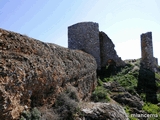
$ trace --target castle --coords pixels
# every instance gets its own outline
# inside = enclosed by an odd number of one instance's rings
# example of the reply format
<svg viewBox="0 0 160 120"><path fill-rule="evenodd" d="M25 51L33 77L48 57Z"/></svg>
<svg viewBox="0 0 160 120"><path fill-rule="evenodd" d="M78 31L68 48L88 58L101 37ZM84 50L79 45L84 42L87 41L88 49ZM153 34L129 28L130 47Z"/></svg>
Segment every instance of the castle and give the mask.
<svg viewBox="0 0 160 120"><path fill-rule="evenodd" d="M92 55L96 60L97 64L97 69L101 69L101 68L106 66L108 60L112 60L115 61L117 67L118 66L124 66L125 64L125 63L117 54L114 48L115 46L110 38L104 32L100 32L98 23L92 22L82 22L78 23L68 27L68 48L72 49L76 49L81 50ZM141 35L141 51L142 53L141 62L144 67L144 68L149 69L153 71L155 71L155 70L158 65L158 59L154 57L153 56L152 34L151 32L150 32L146 33Z"/></svg>
<svg viewBox="0 0 160 120"><path fill-rule="evenodd" d="M90 54L96 59L97 64L97 68L100 69L106 66L106 62L111 59L115 61L117 66L124 66L125 64L117 54L114 48L115 46L112 41L104 32L100 32L98 23L90 22L81 22L68 27L68 48L73 49L78 49Z"/></svg>

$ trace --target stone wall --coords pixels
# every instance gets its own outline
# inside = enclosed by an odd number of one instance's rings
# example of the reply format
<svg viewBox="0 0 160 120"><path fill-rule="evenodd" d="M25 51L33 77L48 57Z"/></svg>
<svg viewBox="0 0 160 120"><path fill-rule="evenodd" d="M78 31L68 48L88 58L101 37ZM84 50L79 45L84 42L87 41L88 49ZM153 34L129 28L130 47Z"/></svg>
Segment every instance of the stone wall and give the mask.
<svg viewBox="0 0 160 120"><path fill-rule="evenodd" d="M107 62L109 59L113 59L116 63L117 66L123 66L125 65L124 60L123 62L119 56L118 58L118 56L115 49L114 48L115 46L112 41L104 32L100 32L99 34L100 42L100 47L101 51L100 49L101 54L100 52L101 56L101 67L105 67Z"/></svg>
<svg viewBox="0 0 160 120"><path fill-rule="evenodd" d="M144 68L149 69L153 71L155 60L153 56L153 51L152 36L152 32L148 32L141 35L141 52L142 58L141 62Z"/></svg>
<svg viewBox="0 0 160 120"><path fill-rule="evenodd" d="M80 22L82 23L78 23L68 27L68 48L72 49L76 49L84 51L87 53L91 54L96 60L97 62L98 70L100 67L100 51L99 34L99 27L98 23L90 22Z"/></svg>

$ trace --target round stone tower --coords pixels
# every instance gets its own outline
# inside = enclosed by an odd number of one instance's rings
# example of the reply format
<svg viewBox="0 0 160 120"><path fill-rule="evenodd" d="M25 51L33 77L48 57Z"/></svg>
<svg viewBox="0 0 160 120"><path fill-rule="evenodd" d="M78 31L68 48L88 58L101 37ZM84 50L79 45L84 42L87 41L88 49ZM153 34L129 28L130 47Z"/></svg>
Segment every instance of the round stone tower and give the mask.
<svg viewBox="0 0 160 120"><path fill-rule="evenodd" d="M96 60L97 64L97 68L99 69L101 68L100 51L99 34L99 27L98 23L92 22L80 22L82 23L78 23L68 27L68 48L72 49L76 49L84 51L87 53L91 54Z"/></svg>

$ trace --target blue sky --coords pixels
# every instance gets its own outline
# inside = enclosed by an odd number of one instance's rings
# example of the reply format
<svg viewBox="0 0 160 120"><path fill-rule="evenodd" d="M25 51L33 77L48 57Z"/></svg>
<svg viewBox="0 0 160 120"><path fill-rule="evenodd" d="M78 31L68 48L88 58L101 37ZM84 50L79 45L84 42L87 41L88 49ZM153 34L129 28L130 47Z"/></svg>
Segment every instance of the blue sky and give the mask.
<svg viewBox="0 0 160 120"><path fill-rule="evenodd" d="M99 23L99 30L105 32L112 40L115 45L118 55L123 59L132 59L141 57L140 44L140 35L145 32L152 31L153 42L154 52L154 56L160 59L159 49L160 47L160 0L0 0L0 28L17 32L23 34L27 35L36 39L46 42L53 43L66 47L68 46L67 41L68 41L67 32L68 26L72 25L76 23L81 22L91 21Z"/></svg>

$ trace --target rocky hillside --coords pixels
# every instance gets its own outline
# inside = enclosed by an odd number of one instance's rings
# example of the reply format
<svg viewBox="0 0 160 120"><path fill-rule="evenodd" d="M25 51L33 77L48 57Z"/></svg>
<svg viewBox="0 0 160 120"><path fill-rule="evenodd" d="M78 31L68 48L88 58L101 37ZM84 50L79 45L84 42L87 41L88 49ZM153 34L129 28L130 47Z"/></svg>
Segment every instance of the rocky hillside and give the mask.
<svg viewBox="0 0 160 120"><path fill-rule="evenodd" d="M54 44L44 43L42 42L17 33L0 29L0 118L6 120L18 119L22 111L26 110L30 110L32 108L41 106L46 105L52 106L55 102L57 97L61 92L65 91L67 87L71 86L75 88L77 92L79 99L84 101L90 98L91 94L95 87L97 82L96 75L96 62L92 56L88 54L81 51L67 49Z"/></svg>
<svg viewBox="0 0 160 120"><path fill-rule="evenodd" d="M111 72L109 67L106 67L105 71L103 71L103 73L98 81L98 85L92 95L95 102L99 101L112 103L117 104L117 103L121 105L125 110L130 120L160 120L160 71L160 67L158 68L156 73L152 73L151 71L146 69L142 69L140 63L140 59L135 59L131 60L125 60L126 65L125 66L120 68L116 68L116 73L117 74L109 74L111 73L115 73L115 72Z"/></svg>
<svg viewBox="0 0 160 120"><path fill-rule="evenodd" d="M153 73L140 67L140 60L125 60L126 65L123 67L107 66L97 74L96 71L97 67L95 59L90 55L84 52L77 50L71 50L54 44L44 43L24 35L1 29L0 30L0 120L140 120L147 120L148 117L151 120L159 120L160 112L159 104L160 100L160 68L157 68L157 73ZM151 114L156 116L149 117L139 116L139 114L147 115Z"/></svg>

